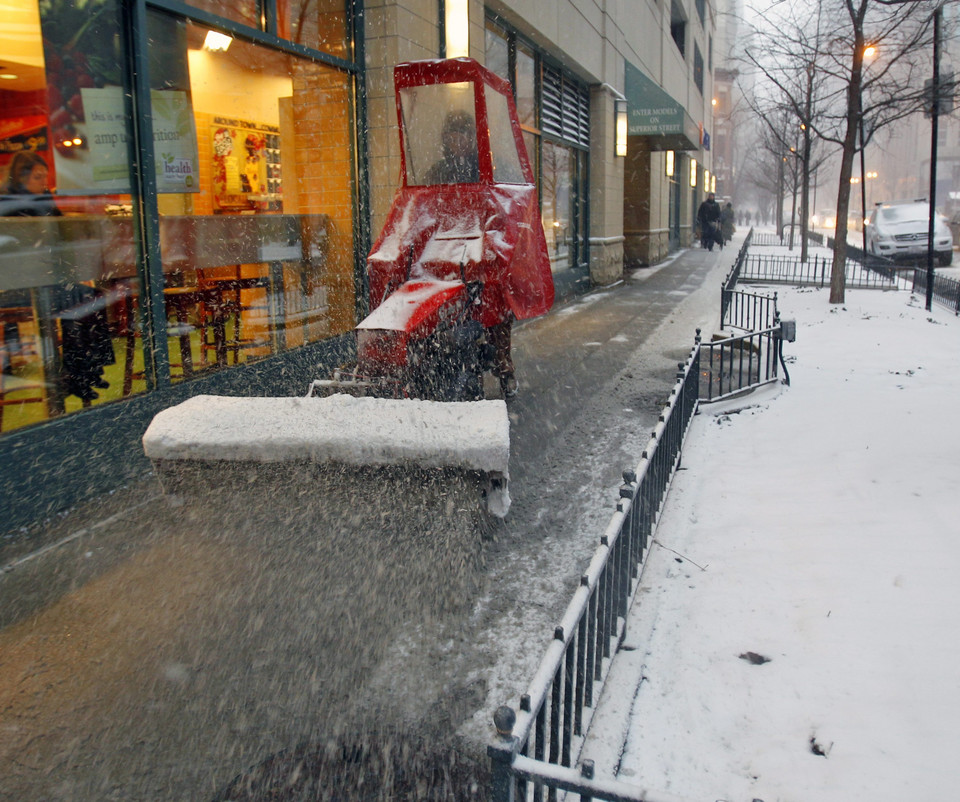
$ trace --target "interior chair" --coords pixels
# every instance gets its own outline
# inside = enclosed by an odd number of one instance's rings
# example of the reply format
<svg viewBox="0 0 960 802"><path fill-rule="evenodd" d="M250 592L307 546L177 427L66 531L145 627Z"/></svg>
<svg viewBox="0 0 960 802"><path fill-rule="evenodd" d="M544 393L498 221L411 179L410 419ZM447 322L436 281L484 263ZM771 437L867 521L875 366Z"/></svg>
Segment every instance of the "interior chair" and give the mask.
<svg viewBox="0 0 960 802"><path fill-rule="evenodd" d="M267 348L272 353L274 349L270 317L270 277L261 273L261 265L237 265L198 269L198 286L204 293L204 300L200 307L201 357L203 364L209 364L208 353L213 352L217 367L227 366L229 354L233 354L233 364L238 364L241 352ZM232 320L233 327L228 337L227 324Z"/></svg>
<svg viewBox="0 0 960 802"><path fill-rule="evenodd" d="M171 369L179 369L181 378L189 380L195 373L191 348L191 334L198 329L191 321L191 314L197 311L205 299L205 291L195 284L166 286L163 291L167 320L167 335L178 337L181 357L179 362L170 362ZM140 297L138 285L129 281L123 288L119 311L120 321L119 326L125 340L122 397L130 396L133 380L143 380L145 372L134 369L136 342L142 336L139 315Z"/></svg>

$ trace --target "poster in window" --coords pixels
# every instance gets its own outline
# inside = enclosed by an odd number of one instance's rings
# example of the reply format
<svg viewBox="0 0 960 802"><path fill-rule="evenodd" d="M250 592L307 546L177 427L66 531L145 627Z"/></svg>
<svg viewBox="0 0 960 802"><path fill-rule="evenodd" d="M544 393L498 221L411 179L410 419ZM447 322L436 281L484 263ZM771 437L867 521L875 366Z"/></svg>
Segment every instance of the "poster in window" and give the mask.
<svg viewBox="0 0 960 802"><path fill-rule="evenodd" d="M130 133L132 125L122 83L121 18L118 0L39 0L46 78L49 128L58 194L111 194L130 193ZM198 192L198 161L196 133L188 86L165 82L163 88L151 89L152 123L159 192ZM184 35L176 27L167 38L177 52L186 52Z"/></svg>
<svg viewBox="0 0 960 802"><path fill-rule="evenodd" d="M65 154L53 149L57 170L57 193L64 194L130 193L129 120L121 87L81 89L84 122L75 127L82 137L82 145ZM198 155L194 120L189 100L185 92L177 90L151 90L151 97L155 163L158 191L162 193L198 192Z"/></svg>
<svg viewBox="0 0 960 802"><path fill-rule="evenodd" d="M281 195L279 129L275 126L253 122L215 117L211 129L213 160L213 189L216 208L223 211L279 209Z"/></svg>

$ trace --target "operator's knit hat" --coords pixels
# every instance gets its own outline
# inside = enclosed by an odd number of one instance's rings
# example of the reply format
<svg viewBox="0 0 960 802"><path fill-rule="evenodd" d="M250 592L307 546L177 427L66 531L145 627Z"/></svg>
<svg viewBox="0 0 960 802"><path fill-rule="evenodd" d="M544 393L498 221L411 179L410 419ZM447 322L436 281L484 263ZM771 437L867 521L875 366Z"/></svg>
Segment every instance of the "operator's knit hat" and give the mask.
<svg viewBox="0 0 960 802"><path fill-rule="evenodd" d="M448 113L444 121L442 131L444 135L451 132L475 132L475 124L473 116L469 112L462 110L456 110Z"/></svg>

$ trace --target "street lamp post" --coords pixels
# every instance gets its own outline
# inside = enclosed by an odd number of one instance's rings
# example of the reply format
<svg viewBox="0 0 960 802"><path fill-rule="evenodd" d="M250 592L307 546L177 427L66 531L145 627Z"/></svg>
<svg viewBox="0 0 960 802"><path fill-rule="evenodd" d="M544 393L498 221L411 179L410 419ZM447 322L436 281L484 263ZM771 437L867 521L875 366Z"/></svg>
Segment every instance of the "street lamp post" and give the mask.
<svg viewBox="0 0 960 802"><path fill-rule="evenodd" d="M932 305L934 278L935 216L938 135L940 96L940 48L942 13L942 4L938 4L933 14L934 28L931 118L930 198L929 203L927 273L925 307L926 311L931 311Z"/></svg>
<svg viewBox="0 0 960 802"><path fill-rule="evenodd" d="M859 129L860 147L860 183L861 205L862 220L865 220L866 214L866 183L865 162L864 125L861 101L861 109ZM865 259L867 250L866 237L866 227L862 225L862 248Z"/></svg>
<svg viewBox="0 0 960 802"><path fill-rule="evenodd" d="M937 142L938 138L940 103L940 59L942 12L945 0L938 0L937 4L932 16L934 29L933 54L933 72L931 84L931 99L930 103L931 131L930 187L928 228L927 275L925 307L927 311L932 311L932 304L934 277L935 223ZM899 5L915 3L923 0L877 0L884 5Z"/></svg>
<svg viewBox="0 0 960 802"><path fill-rule="evenodd" d="M860 166L861 212L861 221L865 220L866 216L866 189L864 121L862 95L862 83L860 85L861 96L859 104L859 122ZM863 55L865 59L871 59L876 53L876 46L869 45L864 48ZM866 227L861 224L862 234L862 248L865 259L867 249L866 240Z"/></svg>

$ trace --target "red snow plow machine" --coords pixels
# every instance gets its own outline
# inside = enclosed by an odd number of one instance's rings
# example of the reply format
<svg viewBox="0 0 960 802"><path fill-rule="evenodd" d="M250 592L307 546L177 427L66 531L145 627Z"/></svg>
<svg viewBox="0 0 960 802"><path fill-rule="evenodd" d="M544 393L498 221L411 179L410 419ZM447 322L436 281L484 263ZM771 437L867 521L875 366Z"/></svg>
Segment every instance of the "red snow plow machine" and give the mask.
<svg viewBox="0 0 960 802"><path fill-rule="evenodd" d="M394 68L394 77L401 146L401 181L384 226L367 259L370 314L356 326L356 362L335 370L331 378L314 379L305 398L231 398L200 396L158 414L144 436L145 451L164 476L182 470L186 463L304 463L384 469L468 472L475 476L491 512L505 514L509 424L503 398L485 398L484 373L510 376L510 322L540 315L552 308L554 289L534 180L509 84L469 58L403 63Z"/></svg>
<svg viewBox="0 0 960 802"><path fill-rule="evenodd" d="M482 373L498 369L498 337L511 320L543 315L553 304L553 283L533 179L509 85L471 59L401 63L394 72L401 140L402 181L383 229L367 260L371 314L357 326L357 364L313 385L314 394L337 392L384 397L407 397L446 401L474 401L483 398Z"/></svg>

